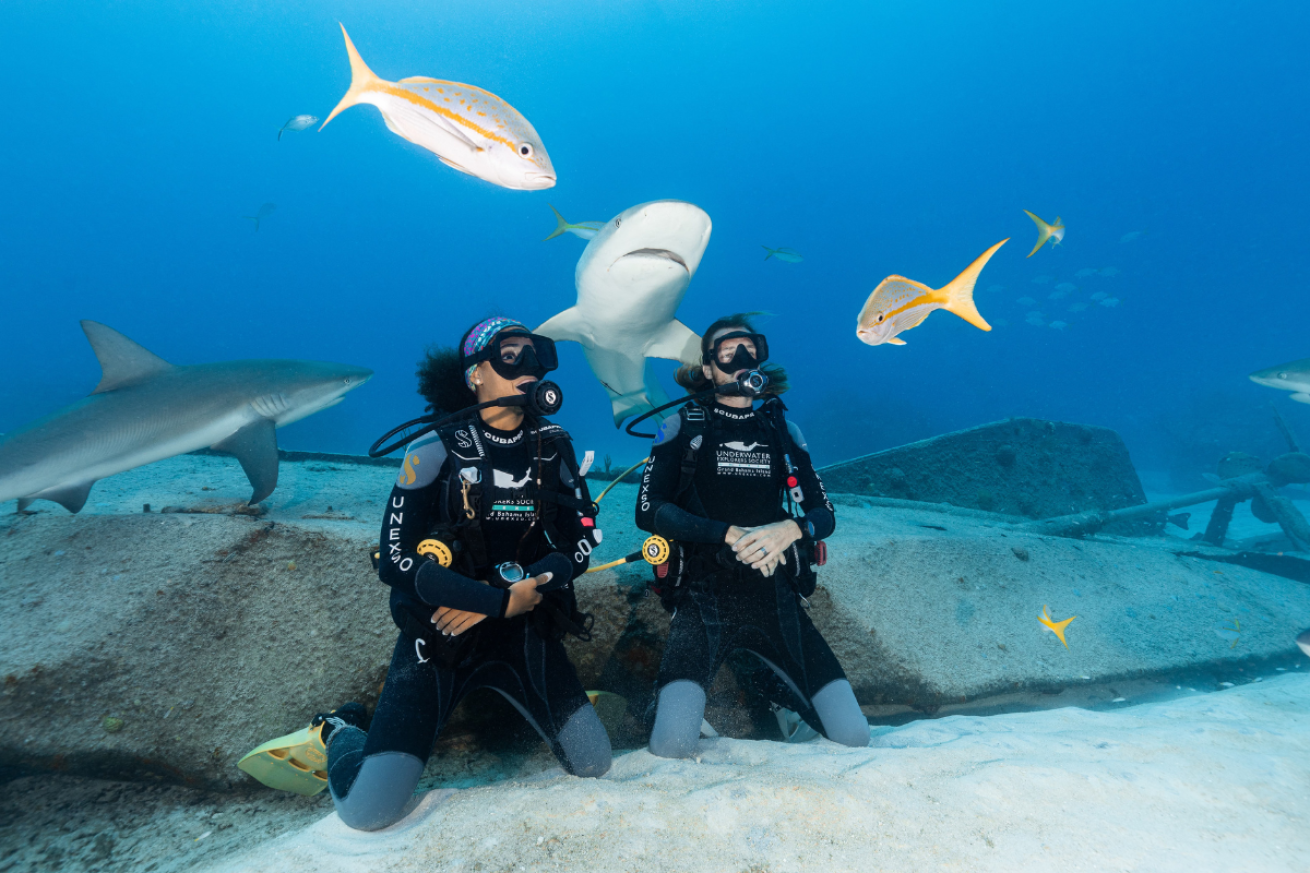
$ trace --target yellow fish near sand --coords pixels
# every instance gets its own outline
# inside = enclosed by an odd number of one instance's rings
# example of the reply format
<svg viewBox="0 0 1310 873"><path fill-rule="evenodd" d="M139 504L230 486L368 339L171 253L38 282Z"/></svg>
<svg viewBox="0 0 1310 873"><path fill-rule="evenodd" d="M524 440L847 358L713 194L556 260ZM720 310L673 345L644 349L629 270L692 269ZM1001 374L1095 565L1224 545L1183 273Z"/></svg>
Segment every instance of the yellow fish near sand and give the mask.
<svg viewBox="0 0 1310 873"><path fill-rule="evenodd" d="M1056 622L1050 614L1046 606L1044 605L1042 614L1039 618L1039 622L1054 633L1065 647L1067 650L1068 646L1064 635L1064 631L1068 624L1074 620L1076 616L1071 617L1062 621Z"/></svg>
<svg viewBox="0 0 1310 873"><path fill-rule="evenodd" d="M434 153L443 163L459 171L511 190L538 190L555 186L556 173L537 132L524 116L499 97L475 86L425 77L409 77L392 82L381 79L368 68L342 25L352 73L351 86L319 130L345 109L358 104L370 104L378 107L390 132Z"/></svg>
<svg viewBox="0 0 1310 873"><path fill-rule="evenodd" d="M890 344L904 345L905 341L898 338L898 334L918 326L936 309L945 309L984 331L990 331L991 327L978 312L973 300L973 290L982 269L997 250L1007 242L1008 238L989 248L946 286L935 290L922 283L897 275L888 276L871 293L860 313L857 322L857 337L868 345Z"/></svg>
<svg viewBox="0 0 1310 873"><path fill-rule="evenodd" d="M1066 229L1058 215L1053 224L1048 224L1030 211L1024 210L1037 226L1038 230L1038 241L1027 257L1031 257L1050 239L1054 239L1053 246L1059 244L1064 238Z"/></svg>

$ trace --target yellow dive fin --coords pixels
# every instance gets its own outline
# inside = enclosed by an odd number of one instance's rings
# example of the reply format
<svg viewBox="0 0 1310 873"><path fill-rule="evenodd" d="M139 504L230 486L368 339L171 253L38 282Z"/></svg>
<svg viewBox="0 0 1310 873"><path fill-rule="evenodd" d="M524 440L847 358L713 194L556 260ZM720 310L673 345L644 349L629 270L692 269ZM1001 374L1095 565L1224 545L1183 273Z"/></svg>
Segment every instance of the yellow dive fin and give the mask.
<svg viewBox="0 0 1310 873"><path fill-rule="evenodd" d="M1060 218L1058 216L1054 224L1048 224L1030 211L1024 210L1027 215L1031 218L1038 228L1038 236L1037 243L1027 257L1030 257L1037 252L1052 235L1053 230L1061 226Z"/></svg>
<svg viewBox="0 0 1310 873"><path fill-rule="evenodd" d="M573 226L568 223L553 205L548 204L555 215L557 219L557 228L542 241L547 241L563 234Z"/></svg>
<svg viewBox="0 0 1310 873"><path fill-rule="evenodd" d="M943 308L982 330L990 331L991 327L983 318L976 307L973 298L974 288L982 269L998 249L1007 242L1008 237L989 248L946 286L934 293L935 297L944 304Z"/></svg>
<svg viewBox="0 0 1310 873"><path fill-rule="evenodd" d="M327 786L327 754L321 739L321 734L324 724L320 724L302 729L262 744L239 760L237 767L268 787L307 796L318 794Z"/></svg>
<svg viewBox="0 0 1310 873"><path fill-rule="evenodd" d="M373 86L384 82L369 69L355 47L343 25L340 25L344 36L352 73L352 81L347 92L320 127L320 131L339 113L357 104L362 94Z"/></svg>

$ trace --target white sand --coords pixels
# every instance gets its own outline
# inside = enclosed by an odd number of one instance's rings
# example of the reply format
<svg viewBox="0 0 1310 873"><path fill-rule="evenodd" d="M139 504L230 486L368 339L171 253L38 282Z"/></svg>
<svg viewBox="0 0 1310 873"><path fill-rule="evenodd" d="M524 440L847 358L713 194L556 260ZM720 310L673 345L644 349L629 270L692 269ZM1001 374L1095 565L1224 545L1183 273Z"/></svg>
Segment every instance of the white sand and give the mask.
<svg viewBox="0 0 1310 873"><path fill-rule="evenodd" d="M1120 870L1306 870L1310 863L1310 675L1290 673L1261 683L1111 712L1066 709L989 718L953 717L875 730L871 749L852 750L821 741L800 746L723 739L702 742L700 761L668 761L641 751L625 754L603 780L577 780L554 769L533 780L425 794L409 817L383 832L353 832L332 815L208 869L226 871L463 871L467 870L722 871L997 869Z"/></svg>

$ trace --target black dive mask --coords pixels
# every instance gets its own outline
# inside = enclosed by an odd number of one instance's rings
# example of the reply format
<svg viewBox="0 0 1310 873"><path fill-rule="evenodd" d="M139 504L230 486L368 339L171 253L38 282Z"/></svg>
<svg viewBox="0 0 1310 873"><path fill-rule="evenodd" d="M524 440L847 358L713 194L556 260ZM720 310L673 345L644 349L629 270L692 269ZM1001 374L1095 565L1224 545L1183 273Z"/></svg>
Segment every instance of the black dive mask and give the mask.
<svg viewBox="0 0 1310 873"><path fill-rule="evenodd" d="M500 333L492 339L484 349L465 359L465 367L488 360L495 372L503 378L511 381L526 376L540 379L548 372L557 368L558 360L554 341L547 337L520 330L509 330ZM509 343L505 341L518 338L528 340L531 344Z"/></svg>
<svg viewBox="0 0 1310 873"><path fill-rule="evenodd" d="M704 363L713 365L726 374L731 374L741 370L753 370L768 359L768 348L765 335L746 331L733 331L718 337L705 355ZM725 340L749 338L756 348L755 355L748 351L745 344L738 344L731 359L725 363L720 360L719 351Z"/></svg>

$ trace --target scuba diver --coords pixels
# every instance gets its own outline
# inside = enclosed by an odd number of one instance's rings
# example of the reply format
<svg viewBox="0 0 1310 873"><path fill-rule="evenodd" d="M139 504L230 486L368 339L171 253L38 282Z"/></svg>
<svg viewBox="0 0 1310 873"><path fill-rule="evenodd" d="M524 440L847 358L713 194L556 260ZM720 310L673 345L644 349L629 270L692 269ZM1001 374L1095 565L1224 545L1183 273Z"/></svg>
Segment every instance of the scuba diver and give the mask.
<svg viewBox="0 0 1310 873"><path fill-rule="evenodd" d="M473 689L490 688L504 696L540 734L570 775L603 776L611 764L611 743L561 642L566 632L587 639L591 617L578 612L572 582L586 570L596 540L595 512L566 431L531 411L534 392L560 404L559 387L540 378L558 365L553 342L511 319L493 316L467 330L458 349L431 350L419 367L420 389L436 415L399 426L373 445L374 456L380 443L413 424L424 423L426 434L411 441L385 511L378 560L380 578L391 587L390 610L400 632L371 726L362 706L354 703L315 717L309 728L256 749L239 766L267 784L313 794L327 783L340 818L352 828L376 831L404 816L439 732L460 700Z"/></svg>
<svg viewBox="0 0 1310 873"><path fill-rule="evenodd" d="M767 339L752 327L748 313L716 320L702 337L702 365L679 368L677 382L695 396L659 427L641 482L636 512L637 527L673 541L672 558L658 589L667 608L673 609L672 627L658 674L655 719L648 749L661 757L689 757L696 752L708 690L717 672L733 650L743 649L757 656L778 693L812 728L849 747L869 744L868 725L841 665L804 610L817 580L811 564L824 561L824 539L835 530L834 510L813 467L803 434L786 416L778 395L788 389L785 369L763 362L768 358Z"/></svg>

